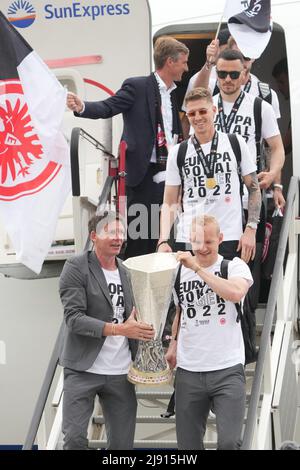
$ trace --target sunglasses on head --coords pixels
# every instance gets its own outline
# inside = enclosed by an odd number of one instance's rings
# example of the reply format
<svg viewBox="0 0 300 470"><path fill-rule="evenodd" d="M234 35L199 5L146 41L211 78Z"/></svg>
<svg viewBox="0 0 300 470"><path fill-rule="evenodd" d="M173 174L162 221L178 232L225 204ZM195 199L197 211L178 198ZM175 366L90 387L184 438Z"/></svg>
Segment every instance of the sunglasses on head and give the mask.
<svg viewBox="0 0 300 470"><path fill-rule="evenodd" d="M229 71L231 72L221 70L217 70L217 74L218 78L223 79L224 79L229 75L232 80L235 80L239 78L240 77L241 71Z"/></svg>
<svg viewBox="0 0 300 470"><path fill-rule="evenodd" d="M198 112L200 116L206 115L208 113L208 109L204 108L202 108L195 110L191 111L187 111L186 114L189 117L195 117Z"/></svg>

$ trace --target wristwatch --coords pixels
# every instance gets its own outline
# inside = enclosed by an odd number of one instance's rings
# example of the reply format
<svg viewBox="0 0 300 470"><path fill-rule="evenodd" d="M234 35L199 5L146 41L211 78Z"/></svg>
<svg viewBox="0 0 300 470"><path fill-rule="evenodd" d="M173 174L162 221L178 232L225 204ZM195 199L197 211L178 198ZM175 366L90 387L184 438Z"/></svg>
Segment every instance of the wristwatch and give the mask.
<svg viewBox="0 0 300 470"><path fill-rule="evenodd" d="M254 222L248 222L246 225L246 227L248 227L254 230L257 230L257 226L258 224Z"/></svg>
<svg viewBox="0 0 300 470"><path fill-rule="evenodd" d="M273 186L274 189L281 189L279 190L283 191L283 185L278 183L274 183Z"/></svg>

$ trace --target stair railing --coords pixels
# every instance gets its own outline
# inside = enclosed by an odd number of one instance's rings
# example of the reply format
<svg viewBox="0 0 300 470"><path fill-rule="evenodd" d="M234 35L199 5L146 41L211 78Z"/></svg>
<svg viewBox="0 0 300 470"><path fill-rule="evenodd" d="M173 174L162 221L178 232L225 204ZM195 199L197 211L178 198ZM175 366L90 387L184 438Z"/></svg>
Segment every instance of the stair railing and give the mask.
<svg viewBox="0 0 300 470"><path fill-rule="evenodd" d="M247 418L243 440L242 449L272 449L272 402L281 350L285 330L285 326L290 319L288 305L298 304L297 285L297 271L299 256L298 244L299 224L297 219L299 215L299 181L298 177L292 177L289 188L274 268L261 338L258 358L252 388ZM276 309L277 315L273 340L271 345L271 334ZM261 396L262 391L263 395L260 410L260 416L258 415Z"/></svg>

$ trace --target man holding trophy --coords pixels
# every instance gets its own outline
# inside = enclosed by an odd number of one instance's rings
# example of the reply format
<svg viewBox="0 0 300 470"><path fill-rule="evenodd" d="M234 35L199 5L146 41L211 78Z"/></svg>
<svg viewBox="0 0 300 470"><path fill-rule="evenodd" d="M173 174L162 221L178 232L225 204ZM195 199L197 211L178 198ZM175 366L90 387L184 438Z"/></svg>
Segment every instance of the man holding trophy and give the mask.
<svg viewBox="0 0 300 470"><path fill-rule="evenodd" d="M237 320L237 312L235 304L242 301L252 284L252 277L249 269L244 261L237 257L228 263L228 279L221 277L223 257L217 253L223 237L217 221L213 216L204 215L193 218L191 228L191 240L194 256L189 252L177 252L177 259L182 265L174 298L177 310L172 329L172 339L166 357L171 367L177 366L175 385L176 399L176 430L179 449L201 450L209 412L212 406L216 417L218 440L218 449L227 450L238 449L244 417L246 392L244 371L245 355L243 338L240 324Z"/></svg>
<svg viewBox="0 0 300 470"><path fill-rule="evenodd" d="M121 262L117 257L121 250L125 235L124 223L118 214L106 212L102 215L96 215L89 222L89 234L94 246L94 251L86 252L67 260L60 278L60 295L63 306L66 327L60 362L64 369L63 431L64 434L64 450L83 450L88 448L87 432L88 424L94 408L94 398L98 395L104 416L109 450L133 448L137 405L134 385L127 380L127 375L131 362L135 357L137 349L137 340L144 342L155 338L153 326L142 321L137 321L131 288L127 273Z"/></svg>

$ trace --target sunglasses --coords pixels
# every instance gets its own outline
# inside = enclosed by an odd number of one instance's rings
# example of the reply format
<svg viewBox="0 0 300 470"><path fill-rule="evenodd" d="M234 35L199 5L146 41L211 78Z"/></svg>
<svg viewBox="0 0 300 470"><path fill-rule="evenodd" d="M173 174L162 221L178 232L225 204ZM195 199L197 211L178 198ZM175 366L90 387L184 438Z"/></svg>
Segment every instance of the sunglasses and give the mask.
<svg viewBox="0 0 300 470"><path fill-rule="evenodd" d="M204 108L202 108L195 110L191 111L187 111L186 114L189 117L195 117L198 112L200 116L206 115L208 113L208 109Z"/></svg>
<svg viewBox="0 0 300 470"><path fill-rule="evenodd" d="M235 80L239 78L240 77L241 71L229 71L231 72L221 70L217 70L217 74L218 78L223 79L224 79L229 75L232 80Z"/></svg>

